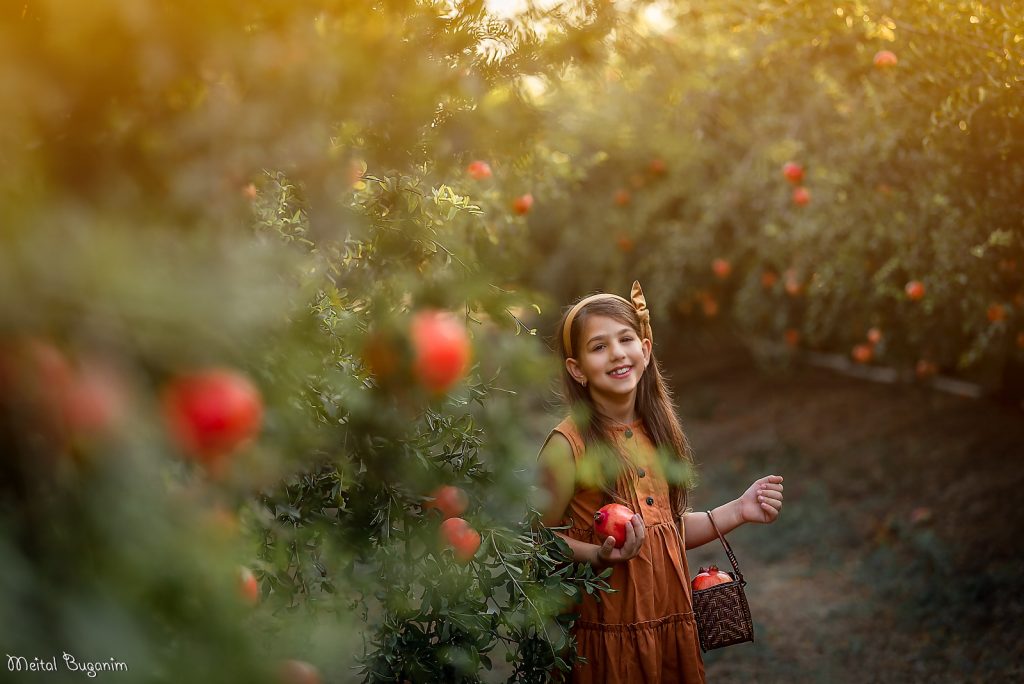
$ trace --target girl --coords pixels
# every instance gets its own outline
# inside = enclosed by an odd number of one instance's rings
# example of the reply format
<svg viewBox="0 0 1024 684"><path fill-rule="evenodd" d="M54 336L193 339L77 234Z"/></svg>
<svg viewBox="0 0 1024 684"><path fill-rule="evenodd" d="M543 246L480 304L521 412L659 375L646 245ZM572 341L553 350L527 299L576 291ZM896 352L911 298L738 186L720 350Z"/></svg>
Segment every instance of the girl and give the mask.
<svg viewBox="0 0 1024 684"><path fill-rule="evenodd" d="M618 593L603 593L599 603L594 596L585 596L575 628L578 652L588 662L574 664L572 682L704 682L704 671L691 604L690 576L684 551L718 539L706 514L689 512L684 474L692 463L691 452L653 353L649 312L639 283L634 282L630 301L616 295L598 294L581 299L561 319L556 338L564 362L563 385L571 415L551 431L539 455L549 497L543 518L545 526L570 526L562 536L571 547L575 561L591 563L597 571L613 567L609 583ZM747 522L770 523L778 518L783 502L783 477L772 475L758 479L738 498L711 511L723 535ZM626 530L626 543L615 549L613 537L598 540L593 531L593 513L613 499L636 512ZM601 476L609 471L604 454L612 454L611 476Z"/></svg>

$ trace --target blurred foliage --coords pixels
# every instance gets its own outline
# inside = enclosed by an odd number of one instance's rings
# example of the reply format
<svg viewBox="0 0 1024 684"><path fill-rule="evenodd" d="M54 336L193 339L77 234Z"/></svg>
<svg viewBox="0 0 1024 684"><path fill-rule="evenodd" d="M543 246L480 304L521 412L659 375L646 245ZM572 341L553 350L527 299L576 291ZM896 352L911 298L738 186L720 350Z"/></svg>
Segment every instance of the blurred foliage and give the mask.
<svg viewBox="0 0 1024 684"><path fill-rule="evenodd" d="M1024 82L1024 39L1021 3L767 3L698 7L690 3L664 4L633 32L619 31L607 65L583 70L546 102L547 125L579 175L548 212L533 216L531 241L548 259L532 273L534 285L565 296L642 276L656 314L671 315L685 328L729 318L757 351L767 339L781 346L786 329L798 332L802 346L846 353L874 326L884 333L873 357L883 363L913 367L918 360L930 360L946 373L967 375L997 389L1009 364L1020 365L1024 351L1024 211L1016 193L1024 177L1020 88ZM790 160L802 165L811 199L806 206L795 205L781 167ZM915 303L903 291L911 279L924 283L926 296ZM893 51L899 63L887 69L872 65L879 50ZM716 257L731 266L727 277L713 273Z"/></svg>
<svg viewBox="0 0 1024 684"><path fill-rule="evenodd" d="M537 522L529 415L555 373L535 334L561 303L591 289L617 289L640 276L656 316L689 325L728 316L752 344L796 329L811 348L846 350L875 325L885 332L875 358L900 364L927 357L946 370L992 377L1020 359L1024 261L1020 92L1024 69L1019 3L722 3L706 9L682 2L513 2L392 0L370 3L260 0L244 3L20 0L0 10L0 437L0 614L6 651L26 657L125 661L135 681L272 681L281 659L312 660L331 681L541 680L572 663L571 602L608 587L589 567L566 563L564 544ZM245 372L260 389L266 413L259 439L232 455L225 473L208 471L179 451L162 420L163 387L183 372L224 366ZM472 337L473 368L447 395L425 391L412 373L409 317L423 308L453 311ZM481 547L465 566L438 543L438 520L423 504L444 483L469 492L467 520L481 535ZM795 207L780 167L790 159L804 165L811 202ZM238 588L239 565L253 569L258 582L258 605L247 605ZM883 47L898 55L897 65L880 70L871 59ZM911 303L902 288L911 279L923 281L927 295ZM493 173L474 177L466 168L484 159Z"/></svg>
<svg viewBox="0 0 1024 684"><path fill-rule="evenodd" d="M522 72L555 75L564 63L600 59L614 15L569 2L513 20L495 18L480 2L175 3L168 5L107 0L87 6L31 0L4 9L0 30L1 189L6 217L0 238L0 334L3 338L3 589L6 649L31 661L71 654L82 660L124 662L136 681L270 681L284 659L312 660L330 680L476 681L498 643L513 663L504 673L518 681L537 681L572 660L565 601L608 586L588 568L565 563L565 548L530 513L535 444L522 442L523 388L543 383L549 372L525 319L539 296L515 290L516 265L499 258L503 227L485 217L472 195L497 186L468 180L461 169L477 155L513 166L528 145L533 107L517 93ZM179 374L218 365L245 371L260 389L266 417L259 440L232 454L225 473L208 470L179 451L162 420L161 389ZM422 390L410 373L409 315L422 308L450 309L463 320L479 356L465 382L441 397ZM484 542L472 562L460 566L438 541L438 526L422 505L439 484L459 484L472 494L467 517ZM238 581L240 564L255 571L259 605L248 606ZM397 360L394 378L368 368L382 349Z"/></svg>

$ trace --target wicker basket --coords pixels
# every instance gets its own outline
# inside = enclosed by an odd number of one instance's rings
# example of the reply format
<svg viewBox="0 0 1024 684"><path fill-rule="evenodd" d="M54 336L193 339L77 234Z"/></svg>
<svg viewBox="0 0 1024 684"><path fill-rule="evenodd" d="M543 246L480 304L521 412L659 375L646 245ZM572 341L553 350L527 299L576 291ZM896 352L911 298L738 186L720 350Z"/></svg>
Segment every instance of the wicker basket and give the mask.
<svg viewBox="0 0 1024 684"><path fill-rule="evenodd" d="M703 652L753 640L753 623L744 590L746 584L735 557L728 543L717 527L709 510L707 514L725 550L735 572L729 574L735 581L712 586L706 589L692 591L693 606L701 648Z"/></svg>

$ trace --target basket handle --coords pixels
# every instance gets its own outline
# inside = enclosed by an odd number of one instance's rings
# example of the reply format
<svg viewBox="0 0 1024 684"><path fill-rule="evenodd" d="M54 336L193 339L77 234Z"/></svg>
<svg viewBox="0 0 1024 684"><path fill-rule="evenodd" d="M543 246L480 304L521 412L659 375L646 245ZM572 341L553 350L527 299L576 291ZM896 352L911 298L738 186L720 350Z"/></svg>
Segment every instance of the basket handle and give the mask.
<svg viewBox="0 0 1024 684"><path fill-rule="evenodd" d="M746 583L740 570L735 556L731 549L731 548L727 541L720 531L715 522L710 510L706 511L712 526L720 540L732 565L738 580L743 587Z"/></svg>

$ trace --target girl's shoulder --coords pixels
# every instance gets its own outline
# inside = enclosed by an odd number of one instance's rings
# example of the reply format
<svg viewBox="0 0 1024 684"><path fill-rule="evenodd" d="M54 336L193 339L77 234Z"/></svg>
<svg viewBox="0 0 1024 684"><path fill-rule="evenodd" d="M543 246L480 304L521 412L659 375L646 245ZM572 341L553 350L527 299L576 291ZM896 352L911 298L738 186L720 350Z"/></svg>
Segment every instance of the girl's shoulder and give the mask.
<svg viewBox="0 0 1024 684"><path fill-rule="evenodd" d="M584 449L583 439L575 422L571 416L566 416L556 425L551 429L545 441L545 448L554 440L565 443L567 442L572 451L573 456L577 458L581 455ZM556 435L560 435L561 439L557 438Z"/></svg>

